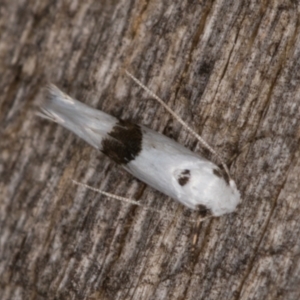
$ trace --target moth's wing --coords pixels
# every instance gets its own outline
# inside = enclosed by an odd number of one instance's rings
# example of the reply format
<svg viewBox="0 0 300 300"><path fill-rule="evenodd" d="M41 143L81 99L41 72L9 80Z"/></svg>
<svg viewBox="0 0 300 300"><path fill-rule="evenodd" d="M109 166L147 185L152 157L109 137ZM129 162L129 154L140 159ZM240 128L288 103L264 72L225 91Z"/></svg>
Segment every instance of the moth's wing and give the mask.
<svg viewBox="0 0 300 300"><path fill-rule="evenodd" d="M98 149L100 148L101 142L108 132L110 132L117 121L117 119L99 110L97 110L77 100L72 98L58 89L55 85L51 84L46 89L46 96L43 102L40 106L40 111L38 115L44 118L49 119L59 124L68 129L87 142L91 145Z"/></svg>

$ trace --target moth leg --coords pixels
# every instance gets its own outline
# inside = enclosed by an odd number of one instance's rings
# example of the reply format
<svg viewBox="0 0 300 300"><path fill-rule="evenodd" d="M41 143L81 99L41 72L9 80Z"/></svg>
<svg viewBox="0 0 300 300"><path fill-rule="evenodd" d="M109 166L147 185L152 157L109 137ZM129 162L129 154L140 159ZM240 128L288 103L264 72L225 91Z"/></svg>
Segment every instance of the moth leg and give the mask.
<svg viewBox="0 0 300 300"><path fill-rule="evenodd" d="M198 240L199 232L201 223L206 220L212 217L213 217L211 212L208 208L203 205L199 205L198 204L197 209L199 213L199 216L193 229L194 233L193 236L192 247L191 251L193 256L195 256L196 248L196 247Z"/></svg>

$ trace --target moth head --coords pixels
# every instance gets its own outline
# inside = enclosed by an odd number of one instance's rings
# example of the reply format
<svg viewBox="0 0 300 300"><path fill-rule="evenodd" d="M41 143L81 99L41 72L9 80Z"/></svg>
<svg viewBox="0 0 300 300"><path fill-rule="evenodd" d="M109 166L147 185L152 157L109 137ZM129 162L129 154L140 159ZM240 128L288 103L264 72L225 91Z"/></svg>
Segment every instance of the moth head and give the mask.
<svg viewBox="0 0 300 300"><path fill-rule="evenodd" d="M176 189L178 196L178 200L185 205L193 209L197 209L199 206L204 207L211 212L212 216L220 216L224 214L233 212L240 202L240 194L235 183L232 179L226 177L220 169L209 161L198 165L195 164L185 169L176 170L174 174L176 181Z"/></svg>

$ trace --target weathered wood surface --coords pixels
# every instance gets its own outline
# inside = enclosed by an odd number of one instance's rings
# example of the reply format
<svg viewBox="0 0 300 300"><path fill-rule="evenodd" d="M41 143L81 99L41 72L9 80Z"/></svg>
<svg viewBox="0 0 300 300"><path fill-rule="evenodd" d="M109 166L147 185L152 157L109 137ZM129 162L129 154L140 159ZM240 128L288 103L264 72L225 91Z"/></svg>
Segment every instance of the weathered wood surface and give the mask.
<svg viewBox="0 0 300 300"><path fill-rule="evenodd" d="M233 0L203 1L127 1L56 1L2 0L0 4L0 127L1 133L0 148L0 299L300 299L300 202L299 198L300 164L300 8L297 1L237 1ZM190 255L193 226L188 220L197 217L183 206L139 182L105 157L63 128L34 116L35 105L42 97L41 87L50 80L74 97L118 117L128 118L171 136L193 150L199 151L200 147L167 113L123 73L125 67L160 96L198 132L225 157L241 192L243 201L236 213L202 222L195 256ZM72 179L121 195L137 198L144 204L161 210L162 214L150 212L143 208L118 202L73 184ZM175 217L166 217L163 212L171 212Z"/></svg>

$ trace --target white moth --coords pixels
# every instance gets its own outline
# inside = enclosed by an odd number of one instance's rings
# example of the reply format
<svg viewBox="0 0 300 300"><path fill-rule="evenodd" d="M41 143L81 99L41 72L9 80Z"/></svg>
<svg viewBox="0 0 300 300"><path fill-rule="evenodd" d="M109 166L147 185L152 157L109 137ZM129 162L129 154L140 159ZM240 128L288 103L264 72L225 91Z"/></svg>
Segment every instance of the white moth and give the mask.
<svg viewBox="0 0 300 300"><path fill-rule="evenodd" d="M39 115L55 122L70 130L91 145L105 154L137 178L188 207L192 209L198 209L202 212L217 216L233 212L240 201L240 194L234 181L230 178L228 169L216 152L208 145L189 127L159 98L148 89L130 73L126 72L129 76L157 100L205 146L214 154L218 156L223 166L224 170L205 158L194 153L173 140L144 126L121 120L107 114L99 110L94 109L68 96L53 85L48 86L48 95L42 106ZM112 195L107 193L103 194Z"/></svg>

